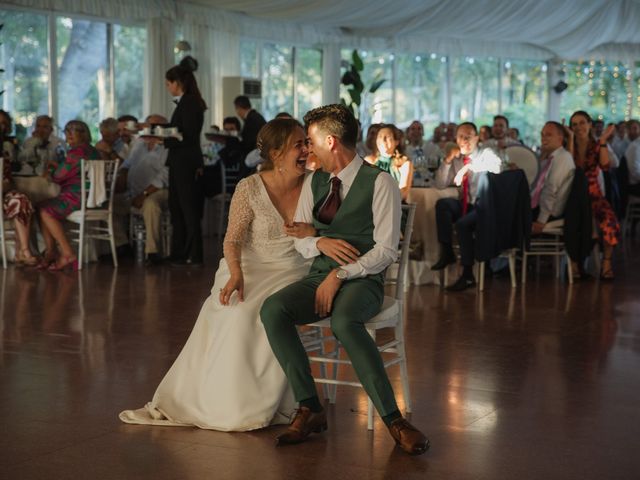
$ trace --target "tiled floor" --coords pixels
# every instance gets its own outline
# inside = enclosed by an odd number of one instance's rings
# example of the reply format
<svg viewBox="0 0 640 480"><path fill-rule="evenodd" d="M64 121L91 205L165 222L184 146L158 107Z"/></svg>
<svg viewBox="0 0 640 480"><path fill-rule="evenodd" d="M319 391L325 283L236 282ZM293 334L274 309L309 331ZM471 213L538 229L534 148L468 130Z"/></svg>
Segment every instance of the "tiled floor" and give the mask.
<svg viewBox="0 0 640 480"><path fill-rule="evenodd" d="M215 262L200 270L178 271L166 267L148 268L125 263L116 272L108 265L91 265L78 275L45 273L11 268L0 273L2 343L0 347L0 478L5 479L228 479L358 479L362 478L483 479L640 479L640 455L636 454L640 432L640 253L618 254L616 282L607 284L587 280L570 288L545 269L512 291L507 278L491 278L484 292L445 293L435 286L412 287L408 294L408 354L414 410L412 421L429 435L433 448L424 456L410 457L398 450L378 419L373 433L366 430L366 400L362 392L346 387L339 390L337 405L329 407L330 430L299 446L275 449L273 439L282 426L249 433L224 433L185 428L132 426L119 423L117 412L144 405L181 348L211 287ZM400 393L398 371L390 370L395 388Z"/></svg>

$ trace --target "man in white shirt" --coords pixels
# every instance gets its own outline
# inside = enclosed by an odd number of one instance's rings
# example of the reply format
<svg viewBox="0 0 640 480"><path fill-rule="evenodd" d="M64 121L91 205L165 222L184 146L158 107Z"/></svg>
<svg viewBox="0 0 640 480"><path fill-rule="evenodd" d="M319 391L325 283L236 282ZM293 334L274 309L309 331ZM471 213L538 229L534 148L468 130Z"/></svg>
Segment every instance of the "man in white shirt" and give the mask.
<svg viewBox="0 0 640 480"><path fill-rule="evenodd" d="M120 129L118 121L114 118L110 117L105 119L100 123L99 127L102 139L96 143L95 147L100 153L102 158L106 160L109 159L113 160L117 159L122 160L126 159L128 152L128 147L120 136Z"/></svg>
<svg viewBox="0 0 640 480"><path fill-rule="evenodd" d="M409 454L422 454L428 449L429 443L425 436L403 418L398 409L393 391L374 341L365 330L364 323L380 311L384 294L384 270L396 259L400 232L400 193L397 185L390 175L365 163L356 152L358 125L353 115L344 105L329 105L312 110L305 115L309 151L315 154L323 167L305 179L295 216L295 222L313 223L318 236L294 239L295 247L305 258L314 258L309 274L303 279L288 286L266 299L261 310L261 317L270 344L290 383L300 407L288 430L278 437L278 445L301 443L314 431L321 431L327 428L326 414L319 401L308 358L298 335L296 325L311 323L331 315L331 328L347 352L358 377L396 442Z"/></svg>
<svg viewBox="0 0 640 480"><path fill-rule="evenodd" d="M563 146L565 135L564 127L559 122L549 121L544 126L541 132L541 157L538 174L533 184L531 195L531 206L533 210L532 218L534 219L532 226L532 234L538 234L542 233L547 222L563 216L567 199L569 195L575 170L575 164L571 155Z"/></svg>
<svg viewBox="0 0 640 480"><path fill-rule="evenodd" d="M487 147L492 148L501 159L503 164L506 164L508 160L506 150L507 147L514 145L522 145L519 141L515 140L508 135L509 129L509 122L508 118L502 115L497 115L493 117L492 138L483 143L483 147Z"/></svg>
<svg viewBox="0 0 640 480"><path fill-rule="evenodd" d="M640 196L640 122L634 119L629 121L627 125L628 131L628 138L630 142L624 155L626 158L629 175L628 193L636 196Z"/></svg>
<svg viewBox="0 0 640 480"><path fill-rule="evenodd" d="M421 158L425 161L430 158L442 158L443 154L438 145L431 141L424 142L424 128L422 123L415 119L409 126L406 131L407 143L405 150L405 152L415 166L417 158Z"/></svg>
<svg viewBox="0 0 640 480"><path fill-rule="evenodd" d="M621 121L616 124L616 129L615 134L611 138L610 145L617 157L621 159L625 156L626 150L629 145L630 141L627 137L627 122Z"/></svg>
<svg viewBox="0 0 640 480"><path fill-rule="evenodd" d="M163 212L168 210L168 170L166 162L168 152L161 142L151 139L138 138L132 142L131 151L127 159L120 168L118 181L119 189L127 188L124 192L117 194L114 200L114 212L119 218L114 221L114 232L117 247L128 245L129 240L124 229L124 219L130 212L131 206L139 209L144 220L146 236L145 251L148 263L155 264L162 262L159 246L161 242L161 217ZM159 115L150 115L145 122L152 124L167 124L167 119Z"/></svg>
<svg viewBox="0 0 640 480"><path fill-rule="evenodd" d="M478 149L479 138L475 124L468 122L459 125L456 132L456 142L460 148L460 156L452 160L445 159L437 171L435 180L437 188L460 187L460 199L450 198L439 199L436 205L436 219L438 238L441 247L440 258L430 269L440 270L457 261L452 246L454 224L456 229L460 248L463 273L457 281L447 289L454 291L463 290L476 285L472 270L474 259L474 243L473 238L477 217L474 207L477 194L478 182L482 173L486 172L499 173L501 168L501 160L491 148Z"/></svg>
<svg viewBox="0 0 640 480"><path fill-rule="evenodd" d="M22 171L28 173L41 174L48 161L56 159L56 148L64 141L53 134L53 119L47 115L40 115L36 119L32 136L24 141L22 148L20 152L19 159L22 164Z"/></svg>

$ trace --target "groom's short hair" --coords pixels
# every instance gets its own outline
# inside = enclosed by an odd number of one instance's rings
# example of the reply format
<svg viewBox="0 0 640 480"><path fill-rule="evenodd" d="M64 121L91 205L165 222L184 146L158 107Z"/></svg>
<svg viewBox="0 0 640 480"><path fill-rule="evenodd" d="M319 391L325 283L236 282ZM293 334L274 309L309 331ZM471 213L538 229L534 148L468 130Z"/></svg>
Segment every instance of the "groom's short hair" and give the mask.
<svg viewBox="0 0 640 480"><path fill-rule="evenodd" d="M308 129L310 125L316 124L319 129L326 133L338 138L343 145L348 148L355 149L357 141L359 127L356 119L346 106L339 104L332 104L310 110L304 117L305 128Z"/></svg>

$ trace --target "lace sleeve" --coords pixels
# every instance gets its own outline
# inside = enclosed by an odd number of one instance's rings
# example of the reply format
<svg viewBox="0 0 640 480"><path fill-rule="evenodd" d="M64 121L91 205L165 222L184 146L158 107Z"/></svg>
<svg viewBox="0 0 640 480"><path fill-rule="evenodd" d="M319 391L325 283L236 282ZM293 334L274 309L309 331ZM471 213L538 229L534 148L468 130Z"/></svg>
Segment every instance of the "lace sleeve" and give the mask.
<svg viewBox="0 0 640 480"><path fill-rule="evenodd" d="M225 236L223 246L224 256L229 266L230 270L234 270L240 267L241 253L241 248L246 240L247 233L254 217L254 213L249 201L250 195L250 188L248 180L244 179L237 184L237 186L230 205L227 230Z"/></svg>

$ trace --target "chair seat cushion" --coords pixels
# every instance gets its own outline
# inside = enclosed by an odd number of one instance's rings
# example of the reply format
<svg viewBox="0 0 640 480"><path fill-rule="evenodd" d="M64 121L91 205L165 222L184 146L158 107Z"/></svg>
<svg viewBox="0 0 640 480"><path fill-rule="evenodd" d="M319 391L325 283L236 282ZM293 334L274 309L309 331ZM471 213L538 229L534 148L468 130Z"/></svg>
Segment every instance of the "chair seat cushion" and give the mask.
<svg viewBox="0 0 640 480"><path fill-rule="evenodd" d="M109 216L109 212L105 209L86 209L85 212L85 221L102 220L106 221ZM82 219L82 214L81 210L76 210L66 217L66 220L70 221L74 223L81 223Z"/></svg>

